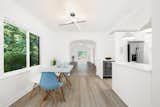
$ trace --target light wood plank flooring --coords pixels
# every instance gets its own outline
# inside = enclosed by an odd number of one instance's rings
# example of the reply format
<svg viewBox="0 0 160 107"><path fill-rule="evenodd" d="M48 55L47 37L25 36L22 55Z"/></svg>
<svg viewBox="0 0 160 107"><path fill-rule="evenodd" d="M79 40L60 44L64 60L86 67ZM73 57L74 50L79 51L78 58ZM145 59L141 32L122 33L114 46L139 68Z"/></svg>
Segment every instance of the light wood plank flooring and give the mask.
<svg viewBox="0 0 160 107"><path fill-rule="evenodd" d="M103 80L96 76L95 73L95 67L91 65L89 65L85 66L84 64L80 64L79 66L74 69L72 73L70 79L71 79L72 87L70 91L68 88L66 88L64 89L65 93L66 102L59 102L58 107L127 107L113 91L112 92L111 85L111 79L105 79ZM9 107L39 107L41 99L40 95L38 93L31 99L27 99L27 95L22 98L18 101ZM45 106L46 107L53 107L53 100L49 98Z"/></svg>

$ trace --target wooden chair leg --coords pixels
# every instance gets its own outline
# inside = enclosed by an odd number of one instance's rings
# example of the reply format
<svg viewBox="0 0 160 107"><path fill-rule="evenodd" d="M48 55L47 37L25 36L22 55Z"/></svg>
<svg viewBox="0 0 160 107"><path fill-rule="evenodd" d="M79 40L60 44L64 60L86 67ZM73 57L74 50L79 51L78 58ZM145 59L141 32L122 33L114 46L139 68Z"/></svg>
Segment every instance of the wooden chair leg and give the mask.
<svg viewBox="0 0 160 107"><path fill-rule="evenodd" d="M66 81L69 88L71 88L72 85L69 79L69 77L65 76Z"/></svg>
<svg viewBox="0 0 160 107"><path fill-rule="evenodd" d="M39 86L37 88L39 94L41 91L41 87Z"/></svg>
<svg viewBox="0 0 160 107"><path fill-rule="evenodd" d="M45 104L48 97L48 93L44 91L43 90L42 96L42 100L40 104L40 107L44 107Z"/></svg>
<svg viewBox="0 0 160 107"><path fill-rule="evenodd" d="M64 95L63 88L61 86L60 91L60 93L62 98L64 102L66 101Z"/></svg>
<svg viewBox="0 0 160 107"><path fill-rule="evenodd" d="M40 107L45 107L48 97L48 94L47 96L43 98L42 102L40 103Z"/></svg>
<svg viewBox="0 0 160 107"><path fill-rule="evenodd" d="M69 79L64 73L60 73L59 80L64 83L65 83L68 88L70 89L72 85L71 84L71 83Z"/></svg>
<svg viewBox="0 0 160 107"><path fill-rule="evenodd" d="M32 90L29 95L29 99L31 99L35 93L36 92L36 88L37 84L35 83Z"/></svg>
<svg viewBox="0 0 160 107"><path fill-rule="evenodd" d="M54 102L54 107L57 107L57 96L55 91L54 91L50 94L52 94Z"/></svg>
<svg viewBox="0 0 160 107"><path fill-rule="evenodd" d="M35 92L35 88L33 88L29 95L29 99L31 99L33 96Z"/></svg>
<svg viewBox="0 0 160 107"><path fill-rule="evenodd" d="M55 91L57 95L57 99L59 100L62 100L60 89L58 89L56 90ZM52 96L53 96L53 95L52 94Z"/></svg>

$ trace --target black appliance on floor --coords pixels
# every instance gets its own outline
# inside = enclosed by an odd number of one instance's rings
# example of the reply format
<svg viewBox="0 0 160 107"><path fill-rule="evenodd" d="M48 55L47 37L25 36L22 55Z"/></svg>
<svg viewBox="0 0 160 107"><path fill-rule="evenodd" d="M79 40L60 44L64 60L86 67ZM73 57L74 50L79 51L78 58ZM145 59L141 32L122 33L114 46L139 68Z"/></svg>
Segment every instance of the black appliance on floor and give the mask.
<svg viewBox="0 0 160 107"><path fill-rule="evenodd" d="M103 63L103 78L111 78L112 76L112 62L115 62L112 60L104 60Z"/></svg>

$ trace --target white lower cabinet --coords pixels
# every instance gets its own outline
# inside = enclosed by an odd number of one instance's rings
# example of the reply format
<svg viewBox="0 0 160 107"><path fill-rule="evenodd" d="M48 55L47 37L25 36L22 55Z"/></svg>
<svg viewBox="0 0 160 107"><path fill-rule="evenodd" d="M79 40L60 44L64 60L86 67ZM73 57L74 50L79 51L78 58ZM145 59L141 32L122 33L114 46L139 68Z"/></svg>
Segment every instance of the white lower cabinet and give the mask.
<svg viewBox="0 0 160 107"><path fill-rule="evenodd" d="M112 78L112 87L113 89L117 94L128 106L129 107L152 107L151 104L151 71L147 71L139 69L129 66L122 64L117 63L113 63Z"/></svg>

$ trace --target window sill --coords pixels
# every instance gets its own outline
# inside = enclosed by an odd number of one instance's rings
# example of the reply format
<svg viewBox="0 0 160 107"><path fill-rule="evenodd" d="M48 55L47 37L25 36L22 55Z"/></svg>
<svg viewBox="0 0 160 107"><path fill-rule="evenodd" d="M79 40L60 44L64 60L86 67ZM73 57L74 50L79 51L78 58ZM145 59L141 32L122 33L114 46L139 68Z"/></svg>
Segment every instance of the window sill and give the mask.
<svg viewBox="0 0 160 107"><path fill-rule="evenodd" d="M19 75L23 75L24 73L35 72L37 72L34 70L39 70L37 69L41 66L39 65L35 66L34 66L27 68L25 68L17 70L11 71L13 72L4 73L0 76L0 80L3 80L11 78Z"/></svg>

